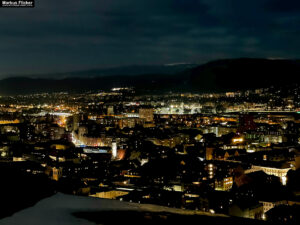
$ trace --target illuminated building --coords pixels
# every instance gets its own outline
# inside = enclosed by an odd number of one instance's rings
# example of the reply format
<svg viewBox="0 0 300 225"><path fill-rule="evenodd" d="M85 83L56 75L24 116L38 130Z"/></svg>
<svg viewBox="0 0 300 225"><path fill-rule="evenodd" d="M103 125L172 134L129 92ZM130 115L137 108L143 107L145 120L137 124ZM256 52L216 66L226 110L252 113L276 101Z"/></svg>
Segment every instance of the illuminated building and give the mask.
<svg viewBox="0 0 300 225"><path fill-rule="evenodd" d="M58 150L66 150L68 147L68 145L64 144L53 144L52 143L51 148Z"/></svg>
<svg viewBox="0 0 300 225"><path fill-rule="evenodd" d="M217 148L214 154L214 159L219 160L228 160L228 158L232 157L236 157L247 153L246 152L244 149L229 149L225 150L221 149L218 148L218 150Z"/></svg>
<svg viewBox="0 0 300 225"><path fill-rule="evenodd" d="M233 182L233 177L224 177L226 178L218 179L218 177L215 181L215 190L222 191L228 191L232 188Z"/></svg>
<svg viewBox="0 0 300 225"><path fill-rule="evenodd" d="M226 97L231 98L237 97L241 97L242 93L240 92L227 92L225 93Z"/></svg>
<svg viewBox="0 0 300 225"><path fill-rule="evenodd" d="M83 152L87 154L99 154L108 153L109 149L107 148L101 147L103 148L92 147L94 148L90 147L85 147L84 149L83 147Z"/></svg>
<svg viewBox="0 0 300 225"><path fill-rule="evenodd" d="M58 140L62 138L62 137L65 133L65 129L62 127L55 125L57 126L53 126L53 124L48 130L50 137L51 140Z"/></svg>
<svg viewBox="0 0 300 225"><path fill-rule="evenodd" d="M13 120L0 120L0 125L11 124L18 124L21 122L17 119Z"/></svg>
<svg viewBox="0 0 300 225"><path fill-rule="evenodd" d="M161 139L155 138L147 139L150 141L154 144L159 146L163 146L173 148L177 145L181 144L183 141L184 137L176 136L172 137L165 139Z"/></svg>
<svg viewBox="0 0 300 225"><path fill-rule="evenodd" d="M183 186L181 185L175 184L173 185L169 187L170 186L165 186L164 189L165 190L179 192L183 192L184 190Z"/></svg>
<svg viewBox="0 0 300 225"><path fill-rule="evenodd" d="M112 191L100 192L97 193L89 196L94 197L108 199L115 199L119 197L127 195L130 192L118 190L110 190Z"/></svg>
<svg viewBox="0 0 300 225"><path fill-rule="evenodd" d="M107 111L107 115L114 115L114 106L108 106Z"/></svg>
<svg viewBox="0 0 300 225"><path fill-rule="evenodd" d="M117 156L117 144L118 143L114 142L112 144L112 157L115 159Z"/></svg>
<svg viewBox="0 0 300 225"><path fill-rule="evenodd" d="M13 161L16 162L22 162L26 160L22 157L13 157Z"/></svg>
<svg viewBox="0 0 300 225"><path fill-rule="evenodd" d="M54 167L52 169L52 179L58 181L62 176L62 168L58 168Z"/></svg>
<svg viewBox="0 0 300 225"><path fill-rule="evenodd" d="M275 144L282 143L284 138L282 133L280 132L259 131L258 131L250 131L252 132L247 132L246 136L244 137L248 140L254 141L258 143L264 143L269 144L273 143Z"/></svg>
<svg viewBox="0 0 300 225"><path fill-rule="evenodd" d="M234 138L233 137L232 142L236 144L237 143L241 143L245 140L241 137L237 137L239 138Z"/></svg>
<svg viewBox="0 0 300 225"><path fill-rule="evenodd" d="M88 134L88 128L83 126L80 126L78 129L78 134L79 138L81 138Z"/></svg>
<svg viewBox="0 0 300 225"><path fill-rule="evenodd" d="M208 160L212 160L213 159L214 149L213 147L206 147L206 158L204 159Z"/></svg>
<svg viewBox="0 0 300 225"><path fill-rule="evenodd" d="M281 200L283 201L261 201L259 202L263 204L263 209L264 213L268 212L271 209L278 205L286 204L289 203L285 200Z"/></svg>
<svg viewBox="0 0 300 225"><path fill-rule="evenodd" d="M73 117L73 130L77 130L79 127L80 119L80 115L79 114L75 114Z"/></svg>
<svg viewBox="0 0 300 225"><path fill-rule="evenodd" d="M138 122L139 119L135 118L123 118L119 120L118 123L119 127L122 129L126 127L130 128L134 128Z"/></svg>
<svg viewBox="0 0 300 225"><path fill-rule="evenodd" d="M143 108L139 109L139 116L140 118L145 120L145 122L153 122L154 118L154 110L151 108Z"/></svg>
<svg viewBox="0 0 300 225"><path fill-rule="evenodd" d="M257 171L262 171L269 175L273 175L279 177L283 185L286 185L287 177L287 175L288 171L292 168L282 168L270 167L262 166L252 165L251 169L246 170L245 172L246 174L249 173Z"/></svg>
<svg viewBox="0 0 300 225"><path fill-rule="evenodd" d="M66 125L67 117L65 116L59 116L57 122L57 124L61 127L66 127Z"/></svg>
<svg viewBox="0 0 300 225"><path fill-rule="evenodd" d="M216 168L211 162L209 165L208 163L206 170L207 168L209 179L212 179L214 177Z"/></svg>
<svg viewBox="0 0 300 225"><path fill-rule="evenodd" d="M263 214L264 216L263 209L263 205L260 203L254 204L250 202L247 202L243 203L235 204L229 208L229 215L234 216L253 219L263 219Z"/></svg>

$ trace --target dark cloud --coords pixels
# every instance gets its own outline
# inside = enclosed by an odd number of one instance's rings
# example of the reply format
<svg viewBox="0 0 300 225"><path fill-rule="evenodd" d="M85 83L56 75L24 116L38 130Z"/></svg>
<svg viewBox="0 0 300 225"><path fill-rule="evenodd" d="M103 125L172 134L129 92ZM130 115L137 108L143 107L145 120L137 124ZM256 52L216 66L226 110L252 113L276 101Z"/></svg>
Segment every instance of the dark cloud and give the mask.
<svg viewBox="0 0 300 225"><path fill-rule="evenodd" d="M300 12L300 1L298 0L269 0L268 2L267 0L266 6L265 4L267 10L270 10L275 12L288 13L295 13Z"/></svg>
<svg viewBox="0 0 300 225"><path fill-rule="evenodd" d="M204 62L220 58L245 57L299 58L300 53L299 38L299 29L300 15L295 12L300 8L297 0L254 0L250 1L228 0L155 0L148 1L132 0L84 0L64 0L57 2L46 0L37 2L34 9L0 9L0 74L17 73L31 73L63 71L129 64L154 64L180 62Z"/></svg>

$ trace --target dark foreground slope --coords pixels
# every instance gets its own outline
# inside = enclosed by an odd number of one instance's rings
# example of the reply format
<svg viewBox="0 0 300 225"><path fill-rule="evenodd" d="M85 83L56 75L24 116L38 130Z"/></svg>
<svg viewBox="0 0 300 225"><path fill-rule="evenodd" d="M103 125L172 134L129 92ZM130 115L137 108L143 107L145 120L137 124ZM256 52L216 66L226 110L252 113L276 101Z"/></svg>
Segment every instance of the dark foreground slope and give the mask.
<svg viewBox="0 0 300 225"><path fill-rule="evenodd" d="M0 186L0 218L3 218L9 216L18 211L31 206L35 204L42 199L51 195L54 194L54 189L51 183L47 177L43 174L39 175L35 175L23 170L29 165L23 165L28 163L26 162L0 162L0 175L1 179ZM36 165L30 165L31 169Z"/></svg>
<svg viewBox="0 0 300 225"><path fill-rule="evenodd" d="M43 225L54 224L58 225L101 224L107 225L122 224L201 224L205 225L212 224L266 224L265 222L245 219L241 218L234 218L221 215L213 214L197 211L184 210L159 206L138 204L136 203L122 202L115 200L100 199L96 198L66 195L59 193L51 197L42 200L33 207L24 210L17 213L10 217L0 220L0 224L8 224L13 225L18 224Z"/></svg>
<svg viewBox="0 0 300 225"><path fill-rule="evenodd" d="M95 222L95 224L112 225L117 224L127 224L138 225L142 224L153 225L165 225L184 224L223 225L233 225L237 224L252 225L257 225L270 224L263 221L252 220L248 219L228 217L220 218L222 217L217 217L201 215L186 215L164 212L152 212L130 211L110 211L100 212L94 211L96 212L83 212L73 213L76 217L85 219L92 222Z"/></svg>
<svg viewBox="0 0 300 225"><path fill-rule="evenodd" d="M242 59L232 59L215 61L177 73L171 74L160 74L143 71L144 73L140 75L135 74L123 75L103 74L103 70L100 74L93 70L93 78L90 77L90 71L86 71L86 76L84 76L84 72L80 72L80 78L75 73L74 77L62 78L55 76L56 79L18 77L5 79L0 81L0 95L6 95L23 94L49 92L59 92L63 91L74 92L82 92L92 90L106 90L115 87L121 87L128 86L135 87L138 93L146 93L175 91L203 92L250 89L274 86L280 86L300 83L300 60L282 60L252 59L244 58Z"/></svg>

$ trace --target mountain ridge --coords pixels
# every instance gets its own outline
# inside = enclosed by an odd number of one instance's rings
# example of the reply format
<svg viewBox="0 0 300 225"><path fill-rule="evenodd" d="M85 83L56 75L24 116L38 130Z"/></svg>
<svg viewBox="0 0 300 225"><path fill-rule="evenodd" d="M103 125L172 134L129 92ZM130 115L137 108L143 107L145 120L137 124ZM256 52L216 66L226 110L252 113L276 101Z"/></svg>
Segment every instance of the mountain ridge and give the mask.
<svg viewBox="0 0 300 225"><path fill-rule="evenodd" d="M171 91L178 92L218 92L232 90L241 90L268 87L272 85L278 86L283 85L296 84L300 83L300 60L272 59L242 58L236 59L225 59L212 61L202 65L184 69L178 72L172 73L150 73L139 74L135 73L127 74L125 70L122 74L104 74L91 77L78 76L70 77L56 77L56 79L43 77L34 78L21 76L17 77L12 77L0 80L0 94L5 95L26 94L46 92L58 92L62 91L73 92L83 92L91 90L107 90L113 87L122 87L127 86L134 87L140 93L158 93Z"/></svg>

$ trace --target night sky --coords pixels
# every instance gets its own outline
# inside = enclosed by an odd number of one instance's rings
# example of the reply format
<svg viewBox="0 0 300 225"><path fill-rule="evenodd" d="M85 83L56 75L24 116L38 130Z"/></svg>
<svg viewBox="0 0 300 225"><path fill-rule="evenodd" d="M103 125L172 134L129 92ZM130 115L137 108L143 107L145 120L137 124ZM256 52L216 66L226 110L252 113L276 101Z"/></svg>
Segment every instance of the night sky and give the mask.
<svg viewBox="0 0 300 225"><path fill-rule="evenodd" d="M36 0L36 7L32 9L24 9L18 8L6 9L0 8L0 75L59 72L80 70L113 66L140 64L159 64L184 62L201 63L216 59L246 57L275 58L300 58L300 0L62 0L58 1L50 0Z"/></svg>

